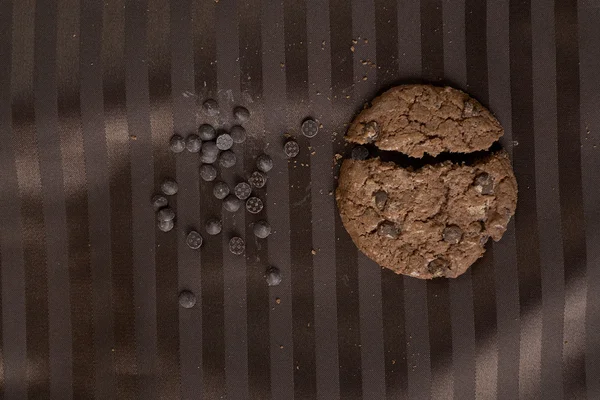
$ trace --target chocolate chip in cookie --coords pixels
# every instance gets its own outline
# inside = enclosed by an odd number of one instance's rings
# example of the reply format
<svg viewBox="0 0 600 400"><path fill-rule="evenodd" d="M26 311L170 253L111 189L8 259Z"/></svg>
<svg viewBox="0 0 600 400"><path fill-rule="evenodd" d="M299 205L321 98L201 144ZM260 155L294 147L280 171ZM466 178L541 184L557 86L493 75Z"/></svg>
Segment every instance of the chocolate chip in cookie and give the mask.
<svg viewBox="0 0 600 400"><path fill-rule="evenodd" d="M456 225L450 225L445 228L443 232L443 240L446 242L451 244L455 244L459 243L462 237L463 232L462 232L461 228Z"/></svg>
<svg viewBox="0 0 600 400"><path fill-rule="evenodd" d="M489 174L484 172L476 176L474 183L475 190L481 194L486 195L493 194L494 188L494 181L493 177Z"/></svg>

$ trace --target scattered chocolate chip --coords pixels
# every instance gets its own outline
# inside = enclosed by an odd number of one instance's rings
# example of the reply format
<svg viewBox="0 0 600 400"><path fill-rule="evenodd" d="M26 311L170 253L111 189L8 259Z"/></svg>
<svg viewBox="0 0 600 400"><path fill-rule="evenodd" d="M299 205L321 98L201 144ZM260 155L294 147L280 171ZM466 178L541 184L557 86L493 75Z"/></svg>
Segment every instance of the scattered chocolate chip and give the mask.
<svg viewBox="0 0 600 400"><path fill-rule="evenodd" d="M234 142L233 141L232 137L227 133L222 133L217 137L216 141L216 145L219 150L228 150L232 147Z"/></svg>
<svg viewBox="0 0 600 400"><path fill-rule="evenodd" d="M232 237L229 242L229 246L230 252L234 254L235 255L240 255L244 253L245 249L245 244L244 240L240 237Z"/></svg>
<svg viewBox="0 0 600 400"><path fill-rule="evenodd" d="M235 155L232 151L228 150L224 151L220 154L219 161L220 166L224 168L230 168L234 166L235 166L237 159Z"/></svg>
<svg viewBox="0 0 600 400"><path fill-rule="evenodd" d="M157 220L160 221L171 221L175 219L175 213L172 209L167 207L168 208L163 208L158 211L157 216Z"/></svg>
<svg viewBox="0 0 600 400"><path fill-rule="evenodd" d="M231 212L237 212L240 208L242 205L242 201L233 195L229 195L224 199L223 204L223 208L228 211Z"/></svg>
<svg viewBox="0 0 600 400"><path fill-rule="evenodd" d="M476 176L474 183L475 190L480 193L484 195L488 195L493 193L494 185L494 180L492 176L485 172Z"/></svg>
<svg viewBox="0 0 600 400"><path fill-rule="evenodd" d="M449 262L443 259L439 258L438 259L432 260L428 265L428 269L429 273L433 275L433 277L442 277L446 275L449 271Z"/></svg>
<svg viewBox="0 0 600 400"><path fill-rule="evenodd" d="M379 135L379 129L378 125L376 121L370 121L372 122L363 123L363 132L366 136L369 141L371 142L375 140Z"/></svg>
<svg viewBox="0 0 600 400"><path fill-rule="evenodd" d="M443 238L444 241L448 243L455 244L459 243L462 237L462 232L461 228L456 225L448 225L444 230L442 234Z"/></svg>
<svg viewBox="0 0 600 400"><path fill-rule="evenodd" d="M354 160L364 160L368 158L369 156L369 152L367 148L363 146L356 146L352 149L351 154L351 158Z"/></svg>
<svg viewBox="0 0 600 400"><path fill-rule="evenodd" d="M198 135L201 140L206 141L212 140L215 139L216 135L216 131L213 126L212 126L208 124L202 124L198 129Z"/></svg>
<svg viewBox="0 0 600 400"><path fill-rule="evenodd" d="M245 142L246 138L246 130L242 127L238 125L232 127L229 134L231 137L234 143L239 144Z"/></svg>
<svg viewBox="0 0 600 400"><path fill-rule="evenodd" d="M173 135L170 140L169 145L170 150L174 153L180 153L184 151L186 146L184 139L181 136L177 135Z"/></svg>
<svg viewBox="0 0 600 400"><path fill-rule="evenodd" d="M251 197L247 199L246 203L246 207L247 211L253 214L257 214L261 212L263 208L263 203L261 199L257 197Z"/></svg>
<svg viewBox="0 0 600 400"><path fill-rule="evenodd" d="M266 183L267 179L266 175L258 171L254 171L251 175L249 179L249 182L253 187L260 188L264 187Z"/></svg>
<svg viewBox="0 0 600 400"><path fill-rule="evenodd" d="M271 228L270 223L269 225L267 221L261 220L262 221L258 221L253 224L253 232L256 237L263 239L267 238L271 233Z"/></svg>
<svg viewBox="0 0 600 400"><path fill-rule="evenodd" d="M215 218L210 218L212 219L207 220L205 224L205 228L208 234L213 236L219 234L222 230L222 223L219 219Z"/></svg>
<svg viewBox="0 0 600 400"><path fill-rule="evenodd" d="M257 157L256 161L256 165L259 171L261 171L265 173L269 172L273 167L273 161L271 157L266 154L262 154Z"/></svg>
<svg viewBox="0 0 600 400"><path fill-rule="evenodd" d="M174 195L178 192L178 186L177 182L171 179L166 179L162 182L161 186L161 190L164 194L169 196Z"/></svg>
<svg viewBox="0 0 600 400"><path fill-rule="evenodd" d="M180 306L187 309L194 307L196 303L196 297L193 292L186 290L184 290L180 292L178 301L179 301Z"/></svg>
<svg viewBox="0 0 600 400"><path fill-rule="evenodd" d="M387 202L388 196L388 194L384 191L379 191L375 193L375 203L376 207L380 210L384 209Z"/></svg>
<svg viewBox="0 0 600 400"><path fill-rule="evenodd" d="M301 126L301 130L304 136L311 138L315 137L318 133L319 127L318 123L314 120L310 118L308 118L303 122Z"/></svg>
<svg viewBox="0 0 600 400"><path fill-rule="evenodd" d="M288 140L284 145L284 151L285 155L289 158L294 158L299 154L300 150L299 144L294 140Z"/></svg>
<svg viewBox="0 0 600 400"><path fill-rule="evenodd" d="M216 198L221 200L228 196L230 192L230 189L228 185L224 182L216 182L213 188L213 193Z"/></svg>
<svg viewBox="0 0 600 400"><path fill-rule="evenodd" d="M202 142L198 136L194 134L190 135L186 138L186 148L189 152L194 153L198 153L200 150L202 146Z"/></svg>
<svg viewBox="0 0 600 400"><path fill-rule="evenodd" d="M168 205L168 201L166 197L162 195L155 195L154 197L153 195L151 202L153 207L155 211L157 211L162 208L167 206Z"/></svg>
<svg viewBox="0 0 600 400"><path fill-rule="evenodd" d="M400 234L400 230L397 226L397 225L390 221L386 221L388 220L382 222L378 225L377 230L378 235L392 239L396 239L399 235Z"/></svg>
<svg viewBox="0 0 600 400"><path fill-rule="evenodd" d="M245 200L251 195L252 189L250 185L248 183L244 182L240 182L235 186L234 191L234 195L241 200Z"/></svg>
<svg viewBox="0 0 600 400"><path fill-rule="evenodd" d="M246 122L250 117L250 113L247 108L240 106L234 107L233 114L235 118L235 119L241 122Z"/></svg>
<svg viewBox="0 0 600 400"><path fill-rule="evenodd" d="M190 248L195 250L200 248L202 246L203 240L202 236L197 232L195 231L190 231L187 236L186 241L187 244Z"/></svg>
<svg viewBox="0 0 600 400"><path fill-rule="evenodd" d="M213 99L208 99L203 103L202 107L205 114L209 116L213 117L219 114L219 109L217 101Z"/></svg>
<svg viewBox="0 0 600 400"><path fill-rule="evenodd" d="M214 142L208 141L209 142L204 142L202 148L200 152L200 161L205 164L213 164L217 159L219 154L219 150Z"/></svg>
<svg viewBox="0 0 600 400"><path fill-rule="evenodd" d="M168 232L172 230L174 227L174 221L172 220L168 220L170 221L157 221L157 225L159 229L160 230L164 232Z"/></svg>
<svg viewBox="0 0 600 400"><path fill-rule="evenodd" d="M276 286L280 284L282 280L281 274L279 269L275 267L271 267L266 271L265 278L268 285L269 286Z"/></svg>
<svg viewBox="0 0 600 400"><path fill-rule="evenodd" d="M200 175L203 180L208 182L213 180L216 179L217 175L217 171L214 166L213 166L209 164L203 164L200 168Z"/></svg>

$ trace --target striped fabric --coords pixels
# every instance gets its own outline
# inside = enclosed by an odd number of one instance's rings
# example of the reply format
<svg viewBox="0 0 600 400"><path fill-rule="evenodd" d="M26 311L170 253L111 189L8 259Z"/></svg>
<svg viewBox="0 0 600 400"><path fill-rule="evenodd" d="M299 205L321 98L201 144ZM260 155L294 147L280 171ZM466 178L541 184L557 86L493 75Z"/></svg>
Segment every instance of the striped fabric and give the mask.
<svg viewBox="0 0 600 400"><path fill-rule="evenodd" d="M0 15L0 398L7 399L504 399L600 399L600 2L589 0L1 0ZM501 142L511 155L520 190L517 213L502 241L490 246L484 258L459 279L425 282L384 271L356 250L339 220L332 193L336 184L335 154L348 154L342 138L348 123L368 99L394 84L423 81L450 85L466 90L495 113L507 131ZM225 214L223 235L207 237L200 253L185 246L186 228L202 228L204 220L221 214L220 202L211 195L213 185L200 181L198 155L169 153L167 143L173 132L186 136L205 120L198 106L207 97L219 100L222 124L230 125L233 105L244 105L252 112L246 145L237 148L239 164L222 176L230 183L254 169L254 157L264 150L276 160L264 193L265 215ZM176 178L181 189L173 202L178 218L177 229L167 235L157 230L149 200L165 177ZM285 132L296 137L303 150L295 161L287 162L281 149ZM275 232L265 241L255 241L249 224L266 217ZM323 123L319 134L311 140L299 134L300 122L309 115ZM232 233L247 238L246 258L233 256L226 248ZM177 295L183 288L195 292L199 300L193 309L178 308ZM268 287L262 277L267 266L278 266L284 279L280 286Z"/></svg>

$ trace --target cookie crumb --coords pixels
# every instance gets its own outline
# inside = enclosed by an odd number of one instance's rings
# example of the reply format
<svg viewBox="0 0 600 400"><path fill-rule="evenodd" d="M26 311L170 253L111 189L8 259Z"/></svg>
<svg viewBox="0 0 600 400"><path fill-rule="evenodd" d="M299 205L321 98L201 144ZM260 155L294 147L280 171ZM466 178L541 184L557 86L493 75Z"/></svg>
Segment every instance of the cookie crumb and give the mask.
<svg viewBox="0 0 600 400"><path fill-rule="evenodd" d="M316 255L317 254L316 250L312 249L311 252L312 255Z"/></svg>
<svg viewBox="0 0 600 400"><path fill-rule="evenodd" d="M281 299L277 297L275 300L276 304L280 304L281 303Z"/></svg>

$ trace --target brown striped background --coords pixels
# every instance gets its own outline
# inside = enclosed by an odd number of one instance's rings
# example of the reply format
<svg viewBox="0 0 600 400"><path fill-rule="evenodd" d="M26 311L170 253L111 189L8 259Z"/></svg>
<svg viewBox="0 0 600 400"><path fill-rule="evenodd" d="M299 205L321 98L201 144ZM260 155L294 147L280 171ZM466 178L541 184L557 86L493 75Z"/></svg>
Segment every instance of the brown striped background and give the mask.
<svg viewBox="0 0 600 400"><path fill-rule="evenodd" d="M591 0L0 0L0 399L545 399L600 399L600 2ZM490 246L484 258L459 279L425 282L384 271L357 251L340 223L331 193L335 186L334 153L348 154L342 138L347 124L368 99L395 84L422 81L461 87L491 108L506 129L502 144L511 154L521 193L517 213L502 241ZM261 217L242 213L224 216L225 235L207 238L200 254L185 247L185 231L222 212L209 184L199 182L198 157L188 153L173 157L166 145L174 131L186 136L204 121L231 126L230 109L241 103L253 113L246 145L237 148L238 166L223 175L229 183L253 168L253 157L264 150L276 160L268 185L260 194L266 201L265 215L276 232L266 241L255 241L248 224ZM178 213L178 228L167 235L157 231L149 200L163 178L174 177L181 186L174 203ZM281 149L285 132L296 136L304 150L294 163L284 160ZM324 124L318 136L311 140L297 135L300 122L309 114ZM221 103L221 119L205 121L197 105L210 96ZM233 232L247 237L246 259L230 255L226 242ZM280 286L267 288L262 275L269 264L281 268L284 279ZM176 296L181 289L194 290L199 300L193 309L179 309Z"/></svg>

